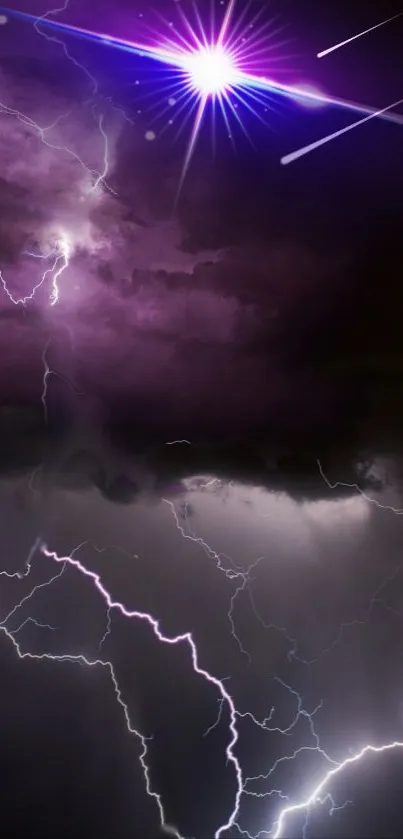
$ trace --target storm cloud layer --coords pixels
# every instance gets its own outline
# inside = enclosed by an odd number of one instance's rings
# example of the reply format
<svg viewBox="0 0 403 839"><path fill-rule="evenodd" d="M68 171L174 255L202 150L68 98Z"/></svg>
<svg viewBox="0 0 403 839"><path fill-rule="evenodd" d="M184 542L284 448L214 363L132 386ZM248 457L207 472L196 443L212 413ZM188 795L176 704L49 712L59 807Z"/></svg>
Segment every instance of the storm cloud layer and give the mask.
<svg viewBox="0 0 403 839"><path fill-rule="evenodd" d="M192 173L178 209L173 210L176 163L145 138L146 124L141 116L133 123L122 109L104 98L88 100L88 78L66 60L62 82L48 86L46 60L32 55L28 74L11 59L4 59L0 123L2 276L12 296L28 296L49 265L31 254L50 253L61 234L69 239L69 265L59 279L60 295L57 306L50 306L51 275L26 305L15 305L2 288L0 373L5 412L30 409L23 423L41 427L44 354L52 372L48 389L50 423L99 428L119 444L131 446L127 426L134 428L139 439L158 439L160 445L170 438L242 440L249 449L251 436L269 448L301 451L338 442L353 454L356 438L375 448L400 422L400 400L394 383L399 377L400 330L389 329L386 341L381 309L388 299L388 319L396 309L389 301L399 293L394 266L399 247L391 229L378 224L378 240L364 253L359 237L353 250L347 225L343 234L335 211L333 234L313 239L301 204L306 201L305 182L294 184L295 210L301 222L267 233L267 212L281 220L283 196L276 186L264 210L260 194L254 200L255 230L245 221L250 209L247 196L217 210L217 183L201 176L207 164ZM385 348L380 370L373 363L380 331ZM382 271L382 292L378 291L377 263ZM223 166L224 195L231 189ZM382 363L389 368L388 382L383 376Z"/></svg>
<svg viewBox="0 0 403 839"><path fill-rule="evenodd" d="M269 836L285 806L308 795L326 771L367 744L401 740L401 534L403 502L401 271L401 127L375 123L290 167L279 166L282 154L346 124L346 113L288 107L277 101L250 126L254 149L241 137L234 152L222 124L213 155L208 123L204 126L179 198L175 201L189 134L180 133L159 74L142 60L76 39L64 45L39 33L30 23L10 20L0 26L0 514L1 545L0 722L1 827L9 839L35 832L43 839L163 837L162 820L176 825L182 837ZM292 81L298 80L299 44L305 49L300 76L320 79L333 94L376 104L393 100L393 43L364 57L354 49L317 67L316 52L379 11L374 4L345 4L345 20L338 19L342 4L297 4L284 0L280 10L302 37L279 48ZM374 755L341 772L323 803L287 819L287 837L401 836L401 748L397 754ZM123 0L93 4L71 0L62 18L128 37L154 21L150 4ZM18 7L32 14L47 11L45 1L19 0ZM263 0L251 9L272 16ZM164 0L158 1L162 14L174 14ZM401 41L397 39L396 67L401 65Z"/></svg>

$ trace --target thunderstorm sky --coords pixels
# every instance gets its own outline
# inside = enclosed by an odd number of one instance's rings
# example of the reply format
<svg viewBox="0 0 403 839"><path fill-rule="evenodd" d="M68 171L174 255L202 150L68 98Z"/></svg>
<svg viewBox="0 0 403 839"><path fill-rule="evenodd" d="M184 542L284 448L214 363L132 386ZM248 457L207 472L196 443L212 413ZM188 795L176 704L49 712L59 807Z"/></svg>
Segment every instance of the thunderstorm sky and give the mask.
<svg viewBox="0 0 403 839"><path fill-rule="evenodd" d="M392 120L375 118L341 135L362 114L337 106L317 106L270 92L240 101L214 121L209 102L189 157L196 98L182 105L173 67L18 18L17 10L35 19L50 10L44 1L21 0L0 18L0 514L1 529L0 606L2 830L11 839L33 831L43 839L75 839L87 834L107 839L161 839L169 831L181 839L387 838L401 835L400 793L403 769L403 683L401 665L403 501L401 277L402 105L395 107ZM241 49L252 40L256 62L277 82L381 110L403 99L401 45L403 23L397 3L269 3L240 3L233 10L232 26L242 19ZM152 8L138 0L97 3L70 1L57 17L63 23L142 43L185 32L182 13L196 25L192 3L157 0ZM285 167L284 156L336 133L338 137ZM318 54L368 29L366 34L317 59ZM211 4L199 2L200 19L207 27ZM229 6L217 0L215 11L219 21ZM329 772L342 768L315 794ZM360 753L368 745L387 751Z"/></svg>

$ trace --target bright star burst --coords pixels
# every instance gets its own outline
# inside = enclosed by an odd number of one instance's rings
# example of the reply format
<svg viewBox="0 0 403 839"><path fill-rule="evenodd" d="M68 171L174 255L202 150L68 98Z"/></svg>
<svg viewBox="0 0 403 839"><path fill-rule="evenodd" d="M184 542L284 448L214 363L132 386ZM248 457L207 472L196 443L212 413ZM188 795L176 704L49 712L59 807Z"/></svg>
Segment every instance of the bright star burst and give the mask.
<svg viewBox="0 0 403 839"><path fill-rule="evenodd" d="M39 34L48 28L135 55L154 60L164 67L166 74L159 79L158 92L166 97L170 106L174 105L176 118L182 114L185 122L194 113L193 122L178 188L179 193L190 164L206 110L210 110L214 128L217 109L221 114L229 136L233 143L232 124L237 125L250 140L241 112L251 113L263 122L260 110L273 110L280 96L299 103L335 106L370 117L382 119L403 125L403 116L392 111L393 105L380 109L328 96L307 85L297 86L279 82L268 76L264 68L270 67L270 73L279 57L273 51L285 45L276 41L282 28L275 25L274 19L261 23L263 8L252 18L249 4L234 17L236 0L229 0L220 27L216 26L213 11L209 25L205 25L196 7L194 8L195 26L191 23L179 5L178 10L182 25L178 30L172 22L162 21L169 31L169 36L153 31L149 44L119 38L60 22L49 16L62 10L55 10L38 19L27 13L4 9L5 14L33 22ZM292 154L282 158L282 163L290 162L300 156Z"/></svg>

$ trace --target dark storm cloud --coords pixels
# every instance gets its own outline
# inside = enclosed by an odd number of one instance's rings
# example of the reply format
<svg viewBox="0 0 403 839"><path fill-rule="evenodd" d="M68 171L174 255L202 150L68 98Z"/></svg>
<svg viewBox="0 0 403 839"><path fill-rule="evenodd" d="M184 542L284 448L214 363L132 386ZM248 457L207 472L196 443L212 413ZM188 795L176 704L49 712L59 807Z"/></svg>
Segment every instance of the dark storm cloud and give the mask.
<svg viewBox="0 0 403 839"><path fill-rule="evenodd" d="M119 504L128 504L140 497L153 501L165 496L174 497L185 493L186 480L196 475L217 478L221 486L233 482L247 486L262 487L270 492L285 493L298 501L327 499L334 500L352 494L352 490L344 486L329 489L317 464L319 458L325 474L331 475L332 482L358 483L362 490L370 494L392 486L396 492L402 484L403 468L403 452L357 446L354 439L334 435L330 438L296 438L295 434L280 438L263 435L254 440L241 438L226 442L222 440L189 444L173 440L159 441L144 438L133 425L130 433L124 434L121 427L99 426L99 408L92 417L88 411L85 422L84 412L67 422L61 410L64 395L60 393L49 428L44 427L39 409L30 411L27 406L3 408L0 413L0 478L19 477L29 479L27 492L49 492L56 486L75 493L86 492L95 487L106 499ZM385 471L373 470L373 464L381 454L392 456ZM199 483L203 484L207 478L201 477Z"/></svg>
<svg viewBox="0 0 403 839"><path fill-rule="evenodd" d="M50 137L55 146L68 146L73 153L48 148L18 116L0 113L1 214L0 237L2 272L19 289L25 288L37 266L19 261L22 249L46 246L53 225L67 231L73 242L71 268L62 278L60 304L51 310L42 301L20 313L4 297L0 372L5 402L3 471L30 471L43 461L42 427L43 349L50 335L49 365L73 386L51 377L49 385L49 429L55 429L55 442L46 446L46 473L66 462L66 482L72 487L96 486L112 500L127 501L146 488L178 484L187 474L206 473L280 489L283 473L297 494L325 492L315 459L342 463L340 478L354 479L353 464L363 450L378 451L402 420L398 271L403 255L389 223L376 222L376 235L363 256L361 237L352 250L352 239L375 215L375 204L365 208L359 219L347 185L333 182L327 204L309 174L280 174L276 144L270 145L264 167L260 158L244 167L228 161L209 168L203 150L186 183L177 216L172 214L172 202L182 157L144 139L145 122L132 126L110 107L106 111L112 193L99 191L90 201L82 200L90 179L76 154L92 169L102 167L102 139L91 109L85 106L86 84L78 100L68 74L77 75L67 62L68 81L48 86L46 66L33 61L29 78L7 62L3 74L2 102L46 126L59 119ZM136 447L147 451L145 471L132 468ZM180 438L192 440L192 447L167 449L164 442ZM88 444L93 432L102 429L102 444ZM105 438L111 441L111 454L100 454ZM123 462L116 463L116 450L123 452ZM382 335L384 358L377 350ZM84 421L86 432L76 442ZM209 437L209 446L198 445Z"/></svg>
<svg viewBox="0 0 403 839"><path fill-rule="evenodd" d="M163 171L156 169L159 180L143 189L145 171L155 172L146 141L139 142L138 132L108 109L107 118L109 174L115 194L100 191L88 194L92 179L88 170L103 166L103 138L93 111L47 90L34 76L29 84L11 76L4 83L5 104L19 113L2 112L3 140L0 152L4 180L8 183L10 210L4 218L3 238L14 244L13 265L3 257L3 275L15 294L28 294L42 266L15 259L24 247L48 250L57 236L66 237L71 246L71 267L61 279L60 305L52 311L43 309L44 330L57 331L62 326L74 336L76 359L71 365L80 367L80 388L94 391L118 413L119 400L127 417L136 413L139 398L160 421L161 416L174 426L180 417L185 423L218 424L257 422L269 400L273 414L286 410L289 391L298 391L307 386L306 374L287 379L271 355L269 362L257 347L266 328L271 344L285 328L291 311L309 295L327 271L320 259L309 248L286 241L250 252L247 244L232 252L205 248L202 229L198 248L189 246L187 230L171 212L156 213L153 198L163 180ZM18 332L18 322L11 321L4 337L11 355ZM17 364L13 371L13 388L24 392L25 379ZM34 127L56 125L45 137L52 149L38 137ZM267 377L270 395L258 394L259 383ZM124 190L120 191L123 171L129 172ZM198 206L197 190L191 199L192 208ZM70 360L61 359L61 373ZM9 376L9 367L2 369L3 379ZM124 153L124 138L132 158ZM12 306L5 296L5 308Z"/></svg>

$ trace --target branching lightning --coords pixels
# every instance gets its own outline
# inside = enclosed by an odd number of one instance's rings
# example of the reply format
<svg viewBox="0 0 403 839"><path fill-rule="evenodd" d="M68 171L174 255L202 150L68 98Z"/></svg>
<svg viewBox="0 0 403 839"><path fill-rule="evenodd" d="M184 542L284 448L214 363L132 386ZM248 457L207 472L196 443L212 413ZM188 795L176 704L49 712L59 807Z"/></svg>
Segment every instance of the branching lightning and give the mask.
<svg viewBox="0 0 403 839"><path fill-rule="evenodd" d="M231 634L235 641L241 653L251 662L251 657L248 651L244 647L237 633L233 614L237 599L242 592L248 590L252 572L265 557L259 557L253 561L246 570L236 567L233 561L226 555L217 553L203 538L195 535L189 525L187 504L185 504L183 510L186 528L180 523L177 511L173 502L167 499L162 499L170 508L173 514L176 526L182 538L189 540L202 548L206 554L208 558L214 561L218 570L224 574L226 578L231 581L236 580L238 583L230 599L230 606L227 614L231 629ZM223 564L226 559L230 565Z"/></svg>
<svg viewBox="0 0 403 839"><path fill-rule="evenodd" d="M44 556L61 568L44 582L34 585L31 589L7 614L0 623L0 629L12 643L19 657L58 662L75 662L91 666L103 666L109 669L118 703L123 709L128 732L135 735L143 745L140 757L147 793L153 797L158 807L161 824L166 832L181 839L179 831L167 822L160 794L152 789L149 767L147 761L147 743L149 739L132 726L128 706L123 700L112 661L99 658L92 659L82 655L55 655L47 653L35 654L23 650L16 636L27 623L32 622L39 628L54 631L54 626L38 621L30 616L20 621L14 629L10 623L23 607L32 601L37 591L50 586L70 568L91 580L104 601L107 609L107 628L99 646L101 648L111 630L112 612L117 611L128 619L145 621L160 642L169 645L183 645L188 648L194 672L216 688L219 695L219 716L215 724L208 730L207 735L219 721L225 704L229 713L229 740L226 750L227 765L231 765L236 779L236 790L233 809L227 821L218 827L215 833L215 839L219 837L236 824L236 819L242 795L261 797L258 793L246 789L241 766L235 753L235 749L239 736L236 720L248 717L263 730L289 735L302 716L307 716L317 745L310 748L319 748L318 739L313 726L313 716L321 706L321 704L309 714L304 708L302 701L297 692L279 679L280 684L297 699L297 708L295 716L288 727L268 726L275 709L270 712L269 717L261 722L251 714L238 712L230 693L225 688L223 679L219 679L200 665L200 655L192 634L188 632L175 636L168 636L162 632L159 621L151 614L129 609L120 601L115 600L103 584L99 575L86 567L76 556L85 543L81 544L67 557L62 557L42 544L38 538L31 550L23 571L12 575L2 572L8 576L26 577L31 573L34 554L38 547ZM286 799L279 789L275 793Z"/></svg>
<svg viewBox="0 0 403 839"><path fill-rule="evenodd" d="M334 800L331 789L332 780L351 765L361 761L370 753L380 753L403 747L400 741L379 745L368 743L359 751L342 761L336 761L323 749L315 725L315 718L323 706L322 698L311 711L306 708L302 695L284 679L274 676L274 681L295 703L295 710L287 725L278 725L275 720L276 708L272 706L265 718L260 719L251 711L238 709L232 695L225 686L226 678L218 678L200 664L201 654L192 633L188 631L172 636L164 632L157 617L150 613L130 608L115 598L105 586L100 575L87 567L77 556L85 545L90 544L98 553L106 550L86 542L81 543L66 557L51 550L38 538L31 549L22 570L15 572L0 572L0 577L24 579L32 575L35 553L39 550L48 561L60 567L43 582L36 583L7 613L0 623L0 629L12 644L20 659L30 658L44 661L80 663L89 667L98 666L108 668L117 702L123 711L128 733L137 737L141 745L140 759L146 792L155 801L163 830L177 839L184 839L177 827L168 824L161 794L153 788L148 757L148 744L151 739L132 725L128 703L123 699L112 660L102 657L106 640L113 630L113 614L118 613L127 619L146 623L159 642L167 646L178 645L188 650L193 671L216 689L218 696L218 716L205 733L206 737L219 724L223 724L224 707L228 713L228 738L225 755L235 781L235 791L233 805L227 820L215 830L215 839L219 839L232 829L249 839L284 839L289 819L298 812L304 816L303 834L305 838L311 812L319 805L328 805L329 816L353 802L348 800L340 804ZM28 604L33 604L36 592L49 587L69 571L90 580L105 604L106 612L106 628L99 644L99 656L93 658L83 655L39 653L31 653L22 647L21 632L26 625L33 624L41 632L56 632L56 628L51 624L24 613ZM264 733L281 735L285 738L292 738L303 719L307 722L311 741L291 750L274 761L267 771L255 776L245 775L237 753L237 745L241 735L240 725L248 721ZM281 789L271 786L263 791L255 786L274 777L279 767L307 753L313 754L330 765L309 796L296 803ZM237 580L237 587L230 600L229 618L232 634L242 652L246 653L236 634L232 611L236 596L246 588L253 568L262 560L261 556L244 571L227 565L228 557L218 553L201 537L196 536L190 529L185 509L185 527L180 522L174 503L165 499L173 514L175 523L182 538L190 540L202 548L229 580ZM252 834L241 825L238 819L242 797L250 799L277 798L285 802L271 826ZM379 588L372 600L381 603L380 594L390 577ZM336 486L326 481L332 489ZM318 461L322 477L324 473Z"/></svg>
<svg viewBox="0 0 403 839"><path fill-rule="evenodd" d="M104 601L109 612L116 611L126 618L146 622L158 640L162 643L168 645L183 645L187 647L190 653L191 661L194 672L216 688L227 708L229 713L229 740L226 750L226 761L232 766L236 781L237 792L235 798L234 808L226 823L220 826L215 833L215 839L219 839L222 833L229 829L233 823L238 809L243 787L242 769L234 751L238 738L238 733L236 725L236 710L232 697L225 687L223 682L201 666L199 662L200 655L195 642L191 633L187 632L176 636L165 635L161 630L159 620L148 613L129 609L119 601L115 600L103 584L99 575L87 568L76 556L77 551L73 551L68 557L61 557L55 552L49 550L43 544L40 549L45 557L62 566L61 571L45 585L49 585L52 581L62 574L67 567L73 568L81 575L91 579L95 587ZM127 707L125 705L125 715L129 730L141 738L144 748L142 763L147 785L147 791L154 796L159 806L162 826L166 826L166 820L160 798L156 793L151 793L148 768L145 762L146 752L146 739L131 727ZM74 660L81 660L88 665L101 664L109 666L117 697L120 693L111 663L97 660L91 661L81 656L76 656ZM8 614L4 625L20 606L28 601L38 586ZM12 637L15 646L20 657L25 657L15 640L10 632L6 630L8 637ZM71 656L50 656L55 660L71 660Z"/></svg>
<svg viewBox="0 0 403 839"><path fill-rule="evenodd" d="M100 575L89 569L77 556L85 543L80 544L67 556L60 556L37 539L21 571L13 572L0 571L0 578L25 580L32 575L35 554L38 550L58 570L43 582L37 583L11 608L0 622L0 630L12 645L19 658L106 668L109 673L116 699L123 713L128 733L134 735L141 745L140 760L147 794L155 801L163 830L177 839L183 839L178 828L168 823L161 794L153 788L147 746L151 738L133 726L128 703L123 699L113 662L103 657L107 640L113 631L113 615L118 613L128 620L145 623L158 641L165 646L178 646L187 651L193 672L216 690L219 715L205 733L206 737L218 724L223 724L224 709L228 716L228 733L225 758L235 786L232 808L226 820L215 830L215 839L234 829L250 839L260 836L283 839L290 819L296 812L305 815L304 836L313 807L329 803L329 815L350 803L336 804L329 788L335 777L370 754L378 754L403 747L403 742L395 741L383 745L365 744L360 751L338 763L323 749L315 727L315 719L324 704L322 699L312 710L308 710L300 693L279 677L273 679L295 703L295 710L288 725L276 725L274 706L262 720L249 710L240 710L225 685L226 678L219 678L201 665L201 653L191 631L171 636L162 630L160 620L150 613L132 609L114 597L104 584ZM233 22L235 0L229 2L218 34L208 39L203 30L200 36L187 24L189 38L171 39L159 46L149 46L116 39L53 21L50 16L67 10L68 0L63 6L38 18L7 10L7 14L31 20L40 35L63 47L66 57L85 73L91 83L92 96L99 94L97 81L86 67L75 60L62 40L43 32L49 28L161 62L174 73L179 93L187 106L193 102L196 113L181 175L179 189L188 170L207 107L219 108L228 127L229 115L241 123L235 104L255 111L267 96L279 95L295 100L306 99L363 113L365 117L344 129L283 158L282 164L291 162L377 116L402 124L403 117L389 112L403 100L379 110L324 96L289 85L284 85L250 71L251 58L242 42L243 30ZM80 654L33 653L25 649L21 638L24 627L32 625L42 632L57 632L56 627L31 615L23 616L28 603L32 606L36 593L62 579L68 571L89 580L104 603L106 619L105 631L99 643L99 655L93 658ZM236 631L234 612L237 599L245 591L261 624L284 634L291 644L289 658L309 665L331 650L340 640L346 627L367 622L376 602L389 608L379 596L397 571L378 587L371 600L365 618L343 624L333 644L309 662L298 655L297 641L288 635L285 628L262 622L255 606L250 585L252 572L263 559L259 557L242 569L227 556L217 552L191 529L185 504L183 526L173 501L162 499L170 509L181 537L199 546L230 583L236 582L230 597L228 616L232 636L242 654L251 659ZM266 773L246 777L237 752L241 726L246 720L265 733L291 738L301 722L309 728L309 742L276 759ZM270 788L262 792L251 788L253 782L269 780L281 764L292 761L305 752L315 753L330 766L310 795L295 803L280 789ZM46 267L30 293L24 297L14 297L0 271L0 278L4 291L11 303L24 305L33 299L38 289L51 280L50 303L54 307L60 298L60 277L68 269L75 245L67 232L60 230L43 253L24 252L23 257L43 262ZM73 157L91 178L88 195L101 188L108 188L109 145L103 116L92 102L92 108L103 143L103 164L100 173L90 169L74 150L49 143L47 136L61 118L51 126L41 127L29 117L0 103L0 112L13 116L36 133L41 141L54 151L62 151ZM255 835L243 829L238 821L242 796L260 798L276 797L286 802L272 825ZM355 484L329 483L318 460L320 474L330 489L345 485L359 492L366 501L398 515L403 511L380 503L367 495ZM53 373L47 360L48 342L43 352L43 389L41 397L46 420L49 376ZM365 34L361 34L320 53L320 57ZM192 444L187 440L172 440L165 445ZM253 48L260 51L260 33Z"/></svg>
<svg viewBox="0 0 403 839"><path fill-rule="evenodd" d="M389 505L383 505L375 498L366 494L357 483L350 483L339 481L332 483L324 473L320 460L318 458L317 462L319 473L329 489L333 490L339 487L344 488L351 489L360 494L363 499L368 503L374 505L379 509L392 512L396 515L403 515L403 510Z"/></svg>
<svg viewBox="0 0 403 839"><path fill-rule="evenodd" d="M104 151L103 158L103 171L101 172L90 168L76 151L67 146L54 143L47 138L48 133L55 129L62 120L69 116L70 112L62 114L58 117L49 125L41 126L31 117L12 107L11 107L0 101L0 113L14 117L22 124L36 133L40 141L51 150L64 153L73 158L91 179L91 186L88 190L93 190L94 182L98 184L102 184L106 189L110 189L105 180L108 168L105 164L105 158L107 158L107 148L105 151L105 134L101 132L102 119L98 116L98 127L103 138Z"/></svg>
<svg viewBox="0 0 403 839"><path fill-rule="evenodd" d="M73 385L71 381L55 370L50 368L48 361L47 356L51 341L50 336L43 350L42 355L43 372L41 402L42 402L45 424L48 420L48 406L47 401L49 380L52 375L66 384L75 395L84 396L85 392L77 390ZM34 478L34 475L31 476L31 482ZM33 489L32 484L30 489Z"/></svg>
<svg viewBox="0 0 403 839"><path fill-rule="evenodd" d="M92 90L92 96L96 96L99 88L97 80L90 72L86 66L76 60L74 56L71 55L65 42L52 35L47 34L46 29L41 27L41 24L47 25L50 16L56 16L66 11L69 5L69 0L65 0L65 1L62 7L47 11L44 15L34 20L34 27L37 32L49 42L54 43L61 46L67 59L72 63L87 76L90 82Z"/></svg>
<svg viewBox="0 0 403 839"><path fill-rule="evenodd" d="M49 254L40 255L26 254L42 261L47 262L50 256L55 256L51 266L46 268L38 281L33 287L29 294L19 297L15 297L10 290L0 269L0 280L4 290L9 300L15 305L25 305L34 298L38 289L42 287L49 277L51 281L52 290L50 296L50 305L54 306L58 302L60 293L58 282L62 274L69 267L69 260L71 253L71 243L69 237L64 234L60 234L57 239L54 250Z"/></svg>
<svg viewBox="0 0 403 839"><path fill-rule="evenodd" d="M93 101L91 107L93 116L98 128L102 143L102 167L100 171L94 169L88 166L80 155L73 149L67 146L54 143L49 139L49 135L68 114L63 114L56 118L52 124L44 126L39 124L31 117L5 104L0 101L0 113L14 117L23 125L36 133L40 141L52 151L65 153L76 161L90 178L90 184L86 186L84 193L88 196L94 195L101 187L113 194L115 193L106 180L109 172L109 139L105 127L105 114L99 110L97 103ZM33 300L39 288L50 278L52 287L50 298L50 306L56 305L60 298L59 279L68 267L75 246L70 234L62 230L53 235L53 240L50 250L43 254L24 251L23 256L41 260L47 263L50 258L54 258L53 264L45 269L40 278L29 293L20 297L15 296L10 290L0 269L0 281L9 300L15 305L24 305ZM40 18L33 18L34 27L38 34L47 40L62 46L66 57L79 69L85 73L91 82L92 88L92 98L98 94L98 84L96 80L86 67L76 60L70 53L65 43L56 37L46 33L40 26L48 21L49 16L64 12L68 6L69 0L65 0L64 6L48 12Z"/></svg>
<svg viewBox="0 0 403 839"><path fill-rule="evenodd" d="M370 744L365 745L358 753L345 759L327 772L322 780L316 787L308 798L297 804L286 805L281 812L277 823L271 831L268 831L268 835L275 839L280 839L285 836L284 832L288 816L299 811L307 811L307 817L311 808L318 804L323 804L326 799L330 799L332 803L332 810L339 809L335 807L332 799L329 793L322 800L321 795L334 777L344 771L347 767L360 761L370 753L378 754L398 748L403 748L403 742L397 741L392 741L394 742L378 746ZM344 807L349 802L345 802Z"/></svg>
<svg viewBox="0 0 403 839"><path fill-rule="evenodd" d="M22 605L30 600L39 586L32 589L30 594L21 600L14 609L0 624L0 631L11 641L18 656L21 660L30 659L41 661L49 661L55 663L76 663L90 667L104 667L109 671L117 702L123 711L127 729L129 733L135 735L141 743L142 749L139 758L142 767L147 794L154 799L158 808L161 824L166 834L182 839L178 831L166 822L165 815L160 795L152 789L147 758L148 749L147 744L150 738L144 735L133 726L131 722L129 709L122 697L112 662L98 658L90 658L81 654L75 655L67 654L33 653L23 650L20 643L15 636L21 630L22 624L12 630L7 625L7 621ZM61 571L41 586L43 588L52 584L64 572L65 568L64 562ZM50 629L54 627L45 627Z"/></svg>

